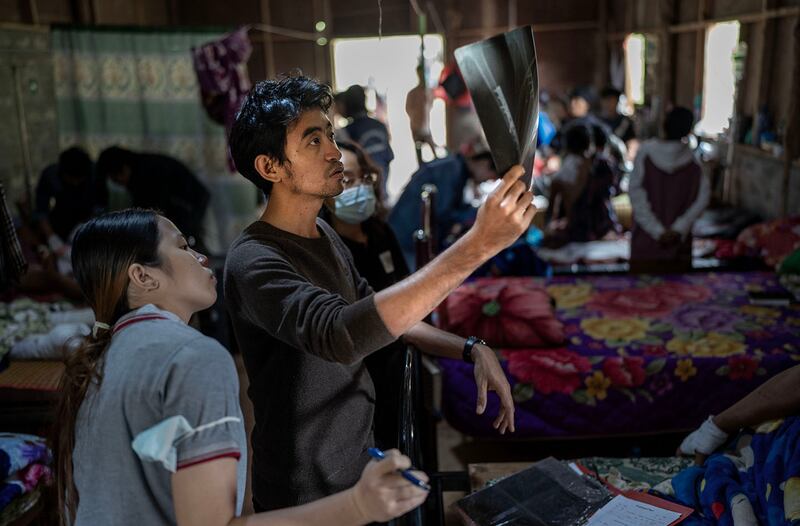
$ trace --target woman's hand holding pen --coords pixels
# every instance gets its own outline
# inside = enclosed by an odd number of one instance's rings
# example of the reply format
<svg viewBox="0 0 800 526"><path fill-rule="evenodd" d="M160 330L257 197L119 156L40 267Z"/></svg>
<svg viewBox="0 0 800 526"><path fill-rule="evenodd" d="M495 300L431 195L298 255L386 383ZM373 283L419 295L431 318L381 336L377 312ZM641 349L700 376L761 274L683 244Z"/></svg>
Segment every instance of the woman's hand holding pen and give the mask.
<svg viewBox="0 0 800 526"><path fill-rule="evenodd" d="M407 456L400 454L398 450L394 449L385 452L386 458L378 462L372 461L365 467L359 480L351 490L354 504L359 511L365 523L374 522L385 522L393 518L400 516L417 507L425 501L428 492L414 485L402 477L398 471L402 471L411 467L411 461ZM419 479L427 482L428 478L424 473L414 470L413 474Z"/></svg>

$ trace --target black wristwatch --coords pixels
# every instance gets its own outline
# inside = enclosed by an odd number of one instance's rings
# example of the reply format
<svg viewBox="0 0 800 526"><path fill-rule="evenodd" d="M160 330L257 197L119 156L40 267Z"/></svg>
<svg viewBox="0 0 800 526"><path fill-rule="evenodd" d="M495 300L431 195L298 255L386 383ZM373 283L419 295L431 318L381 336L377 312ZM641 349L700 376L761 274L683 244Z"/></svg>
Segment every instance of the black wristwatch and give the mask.
<svg viewBox="0 0 800 526"><path fill-rule="evenodd" d="M475 344L487 345L485 341L479 338L474 336L469 336L466 341L462 353L462 358L465 362L470 363L474 363L474 360L472 356L472 351Z"/></svg>

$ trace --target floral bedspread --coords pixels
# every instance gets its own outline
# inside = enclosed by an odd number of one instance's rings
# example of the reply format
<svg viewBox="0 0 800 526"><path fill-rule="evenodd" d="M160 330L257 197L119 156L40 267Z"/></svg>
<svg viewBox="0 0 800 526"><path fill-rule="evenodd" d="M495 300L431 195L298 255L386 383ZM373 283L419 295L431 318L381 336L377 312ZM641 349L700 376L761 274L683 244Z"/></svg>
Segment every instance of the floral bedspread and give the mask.
<svg viewBox="0 0 800 526"><path fill-rule="evenodd" d="M547 289L557 302L557 316L565 325L567 344L559 348L498 350L517 403L515 438L553 436L599 436L691 430L707 417L729 406L774 374L800 362L800 305L766 307L749 304L748 290L768 290L779 286L775 274L767 272L727 273L700 273L670 276L624 275L554 277L547 282ZM471 364L443 359L443 410L449 422L463 432L476 436L497 437L490 417L474 415L476 393ZM492 396L487 414L497 414L497 398Z"/></svg>

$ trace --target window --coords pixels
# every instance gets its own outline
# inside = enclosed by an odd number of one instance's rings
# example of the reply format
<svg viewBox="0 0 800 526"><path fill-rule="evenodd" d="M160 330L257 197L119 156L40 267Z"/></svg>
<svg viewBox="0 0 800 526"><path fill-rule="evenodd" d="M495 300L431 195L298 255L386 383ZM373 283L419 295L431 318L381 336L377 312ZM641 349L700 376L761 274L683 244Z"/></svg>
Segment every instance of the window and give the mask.
<svg viewBox="0 0 800 526"><path fill-rule="evenodd" d="M625 40L624 46L625 54L625 92L627 100L632 104L637 105L642 105L645 101L645 59L646 39L644 34L633 33L629 35Z"/></svg>
<svg viewBox="0 0 800 526"><path fill-rule="evenodd" d="M734 103L736 87L736 79L735 70L736 64L735 55L739 41L740 23L736 21L715 24L709 28L706 38L701 119L695 127L695 134L711 137L717 136L729 127L734 111Z"/></svg>

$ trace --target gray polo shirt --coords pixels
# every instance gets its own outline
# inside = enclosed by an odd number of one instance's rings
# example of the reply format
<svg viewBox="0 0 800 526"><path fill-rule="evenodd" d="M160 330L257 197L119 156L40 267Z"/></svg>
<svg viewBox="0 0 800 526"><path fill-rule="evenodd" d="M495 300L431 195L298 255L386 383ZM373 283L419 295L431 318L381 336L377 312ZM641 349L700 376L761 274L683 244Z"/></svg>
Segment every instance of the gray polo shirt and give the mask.
<svg viewBox="0 0 800 526"><path fill-rule="evenodd" d="M136 436L171 417L182 415L193 428L227 417L239 418L238 422L226 422L200 431L177 443L177 469L218 457L239 455L238 472L237 514L241 513L246 473L246 441L239 401L238 377L231 355L217 341L204 336L171 313L148 305L123 317L117 327L134 316L159 315L167 319L148 319L127 325L115 334L105 355L102 384L97 388L91 389L79 410L73 459L75 482L80 496L75 525L170 525L176 523L171 486L171 472L158 462L142 461L130 445Z"/></svg>

